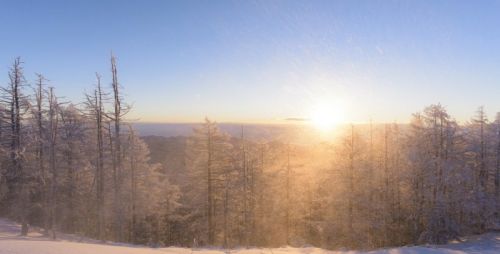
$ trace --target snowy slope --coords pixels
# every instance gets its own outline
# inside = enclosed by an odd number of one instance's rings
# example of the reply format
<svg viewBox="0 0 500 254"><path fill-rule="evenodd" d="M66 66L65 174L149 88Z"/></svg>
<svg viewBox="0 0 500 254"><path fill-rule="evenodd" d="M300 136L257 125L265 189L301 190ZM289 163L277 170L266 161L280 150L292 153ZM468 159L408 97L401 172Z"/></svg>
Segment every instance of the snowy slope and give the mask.
<svg viewBox="0 0 500 254"><path fill-rule="evenodd" d="M188 254L192 253L209 254L221 254L229 252L220 250L177 248L161 248L155 249L130 245L102 244L90 239L83 239L70 235L61 235L61 240L52 241L35 232L30 232L28 237L19 237L20 226L5 219L0 219L0 254L101 254L152 254L171 253ZM500 233L492 233L468 238L462 243L454 243L442 246L414 247L405 247L372 251L366 253L377 254L385 253L390 254L457 254L470 253L476 254L483 253L487 254L494 253L500 253ZM245 249L233 250L229 253L246 254L314 254L328 253L333 254L338 253L353 254L364 253L355 251L328 251L317 248L290 248L258 249Z"/></svg>

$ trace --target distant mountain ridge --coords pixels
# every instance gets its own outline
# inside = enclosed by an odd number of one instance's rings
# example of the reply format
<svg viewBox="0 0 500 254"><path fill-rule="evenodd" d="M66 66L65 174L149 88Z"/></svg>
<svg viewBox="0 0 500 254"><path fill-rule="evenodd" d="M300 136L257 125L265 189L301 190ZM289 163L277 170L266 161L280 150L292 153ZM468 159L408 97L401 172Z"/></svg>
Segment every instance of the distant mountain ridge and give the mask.
<svg viewBox="0 0 500 254"><path fill-rule="evenodd" d="M218 123L220 130L234 137L239 138L243 134L246 139L257 141L262 141L279 140L285 142L308 143L312 143L335 139L350 130L350 124L344 124L326 133L318 130L312 126L307 124L298 124L294 123L286 124L262 124L240 123ZM201 125L203 123L133 123L134 128L139 132L139 135L144 137L149 136L174 137L186 137L191 135L194 128ZM353 125L358 133L368 134L371 125L363 123ZM382 123L373 123L373 129L381 128L386 124ZM406 124L398 124L403 132L408 125Z"/></svg>

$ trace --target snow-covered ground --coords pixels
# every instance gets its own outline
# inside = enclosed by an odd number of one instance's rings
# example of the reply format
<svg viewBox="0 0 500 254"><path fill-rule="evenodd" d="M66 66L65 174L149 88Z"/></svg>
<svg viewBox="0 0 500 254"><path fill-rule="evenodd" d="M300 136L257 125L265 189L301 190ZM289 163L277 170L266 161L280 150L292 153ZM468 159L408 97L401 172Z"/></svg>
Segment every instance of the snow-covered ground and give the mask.
<svg viewBox="0 0 500 254"><path fill-rule="evenodd" d="M71 235L60 235L60 240L53 241L46 238L37 232L32 232L26 237L19 236L20 226L6 219L0 219L0 254L102 254L152 254L171 253L188 254L192 253L209 254L216 254L229 253L229 251L206 249L172 248L174 247L156 249L139 246L120 244L103 244L94 240L84 239ZM371 251L366 253L377 254L385 253L390 254L458 254L466 253L479 254L500 253L500 233L490 233L482 235L466 238L463 243L455 243L439 246L427 246L405 247ZM265 248L231 250L230 253L245 254L317 254L325 253L334 254L336 253L353 254L365 253L366 252L350 251L329 251L317 248L295 248L288 247L271 249Z"/></svg>

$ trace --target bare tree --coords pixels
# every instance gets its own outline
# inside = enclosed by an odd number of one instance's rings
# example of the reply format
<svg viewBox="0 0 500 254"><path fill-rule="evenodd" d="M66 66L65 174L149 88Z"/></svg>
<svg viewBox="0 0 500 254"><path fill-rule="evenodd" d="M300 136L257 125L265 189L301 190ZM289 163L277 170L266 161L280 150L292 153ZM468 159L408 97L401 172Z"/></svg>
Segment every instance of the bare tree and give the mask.
<svg viewBox="0 0 500 254"><path fill-rule="evenodd" d="M44 99L44 95L46 91L44 87L47 80L42 74L37 74L36 86L35 95L36 100L33 114L35 119L37 131L36 130L37 135L36 138L37 142L36 153L36 158L38 166L38 177L40 185L40 191L42 211L42 217L43 225L46 234L48 234L49 224L49 203L47 177L47 173L45 167L44 149L45 147L45 133L43 121L43 115L44 111L43 107Z"/></svg>
<svg viewBox="0 0 500 254"><path fill-rule="evenodd" d="M114 109L111 116L107 115L114 123L114 147L112 147L113 151L113 178L115 210L115 238L121 242L123 239L123 222L124 220L121 194L123 169L122 160L123 154L121 146L121 125L122 117L129 112L129 108L123 105L120 90L120 85L118 81L118 76L117 72L116 59L114 55L111 55L112 88L113 90L113 107Z"/></svg>
<svg viewBox="0 0 500 254"><path fill-rule="evenodd" d="M94 91L93 95L87 95L87 104L90 109L90 114L95 124L97 149L96 154L96 172L95 174L96 190L97 228L97 238L103 241L105 236L104 197L105 174L104 169L104 140L103 136L104 126L104 113L103 96L104 94L101 88L101 76L96 73L96 88Z"/></svg>
<svg viewBox="0 0 500 254"><path fill-rule="evenodd" d="M52 238L55 239L56 237L57 223L57 218L58 180L58 173L56 157L56 151L57 141L58 135L59 107L56 96L55 96L53 87L50 87L49 90L48 100L49 100L49 141L49 163L51 172L51 176L50 203L50 225L52 233Z"/></svg>
<svg viewBox="0 0 500 254"><path fill-rule="evenodd" d="M7 201L10 207L14 208L14 213L19 215L22 224L21 235L27 235L28 231L28 224L27 217L29 213L30 206L29 202L28 177L28 173L24 167L24 154L25 150L22 143L22 123L24 110L22 110L24 97L21 91L22 87L25 82L23 72L22 63L20 58L16 58L9 72L9 80L10 78L9 88L5 91L8 95L8 99L10 119L10 160L11 164L6 173L6 178L8 190Z"/></svg>

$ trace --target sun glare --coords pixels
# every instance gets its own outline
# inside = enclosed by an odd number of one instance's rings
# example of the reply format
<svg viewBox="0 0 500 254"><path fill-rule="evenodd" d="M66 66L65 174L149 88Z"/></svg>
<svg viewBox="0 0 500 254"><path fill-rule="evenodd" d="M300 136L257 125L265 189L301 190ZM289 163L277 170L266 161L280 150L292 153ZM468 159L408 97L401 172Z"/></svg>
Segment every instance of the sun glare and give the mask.
<svg viewBox="0 0 500 254"><path fill-rule="evenodd" d="M333 130L336 126L344 121L344 107L338 104L332 103L319 103L312 108L310 114L310 121L313 126L319 130L325 132Z"/></svg>

